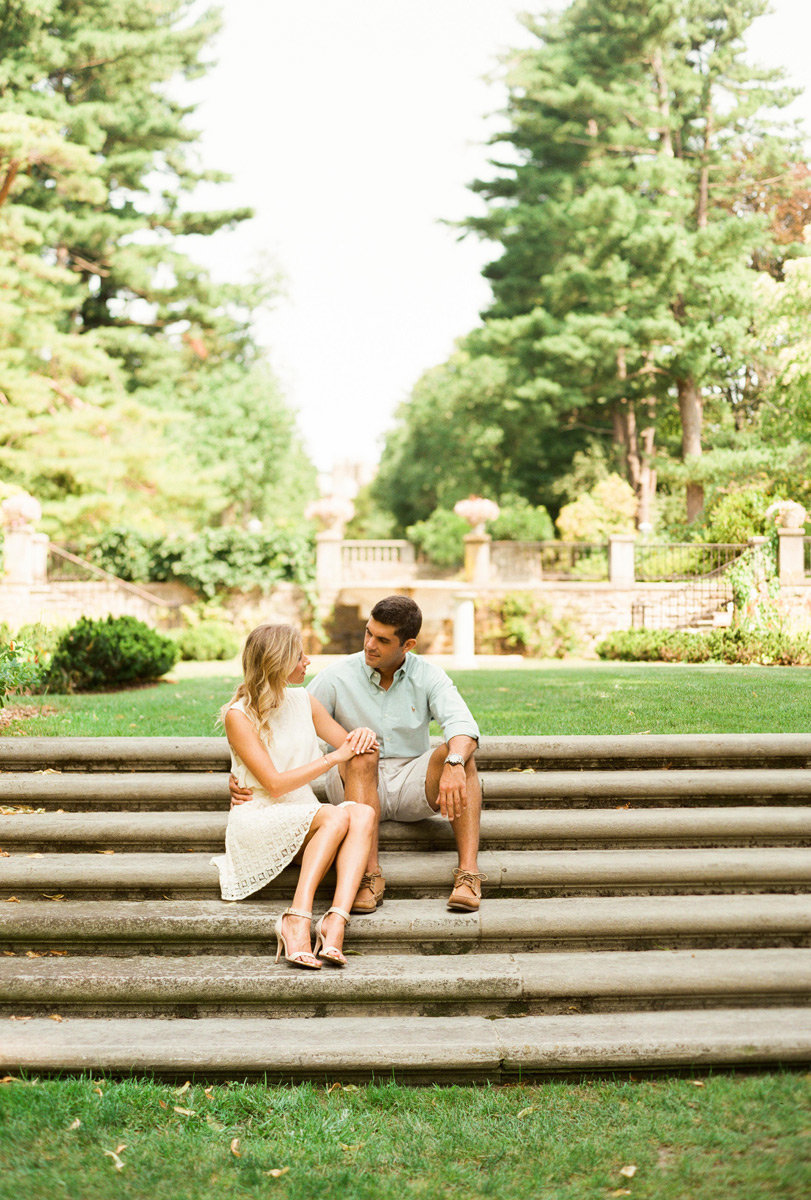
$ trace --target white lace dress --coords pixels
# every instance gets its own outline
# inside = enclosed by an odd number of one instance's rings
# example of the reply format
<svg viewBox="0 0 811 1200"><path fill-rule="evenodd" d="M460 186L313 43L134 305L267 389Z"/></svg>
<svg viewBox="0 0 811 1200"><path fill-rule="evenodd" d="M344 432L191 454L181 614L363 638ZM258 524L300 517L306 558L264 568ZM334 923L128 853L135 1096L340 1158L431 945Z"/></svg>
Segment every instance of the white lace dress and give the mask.
<svg viewBox="0 0 811 1200"><path fill-rule="evenodd" d="M239 900L257 891L277 876L293 859L300 848L320 804L308 784L274 800L259 783L232 749L231 754L232 771L240 785L252 789L254 799L230 809L227 826L225 854L210 860L219 869L222 899ZM278 771L283 771L315 761L321 754L313 724L309 696L304 689L287 688L283 703L271 719L268 727L258 733ZM244 701L238 700L231 706L252 719L245 709Z"/></svg>

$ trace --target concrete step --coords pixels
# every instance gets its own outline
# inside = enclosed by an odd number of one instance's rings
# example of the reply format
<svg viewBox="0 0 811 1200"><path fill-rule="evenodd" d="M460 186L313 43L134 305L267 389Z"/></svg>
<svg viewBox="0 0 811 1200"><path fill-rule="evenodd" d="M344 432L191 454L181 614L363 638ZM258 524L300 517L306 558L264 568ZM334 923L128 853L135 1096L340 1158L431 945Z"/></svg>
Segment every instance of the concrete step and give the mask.
<svg viewBox="0 0 811 1200"><path fill-rule="evenodd" d="M811 803L811 769L781 769L587 770L541 771L530 768L510 771L483 770L480 777L485 804L540 807L564 800L571 805L613 805L623 803L700 806L711 802L740 804L749 801L762 804ZM38 807L65 810L123 809L144 810L224 810L229 806L227 773L183 771L87 772L47 770L0 774L3 807ZM321 800L325 797L323 781L317 781L314 790Z"/></svg>
<svg viewBox="0 0 811 1200"><path fill-rule="evenodd" d="M583 846L792 845L811 845L811 807L774 806L630 809L623 806L618 809L593 809L485 810L482 815L482 847L495 849L570 848ZM227 820L227 812L20 812L0 817L0 848L15 853L61 850L106 849L133 851L222 851ZM381 846L393 849L453 848L453 832L447 821L439 816L415 823L384 822L381 826Z"/></svg>
<svg viewBox="0 0 811 1200"><path fill-rule="evenodd" d="M709 949L672 951L567 953L511 953L429 957L386 955L351 956L347 968L306 972L275 961L271 956L96 957L0 959L0 1014L41 1015L204 1017L218 1015L341 1016L371 1009L375 1015L523 1015L540 1013L620 1011L644 1005L648 1008L811 1005L811 949Z"/></svg>
<svg viewBox="0 0 811 1200"><path fill-rule="evenodd" d="M630 769L646 766L686 767L778 766L788 768L811 768L811 734L742 734L521 736L483 737L476 759L486 770L518 766L548 769L604 767ZM0 738L0 770L25 771L49 769L58 764L62 770L97 771L226 771L229 760L225 738L162 738L114 737L108 738Z"/></svg>
<svg viewBox="0 0 811 1200"><path fill-rule="evenodd" d="M520 851L484 851L479 857L480 869L489 877L484 885L484 895L587 893L755 891L803 890L811 887L811 849L776 847L749 848ZM62 893L85 897L122 895L131 898L153 896L202 897L219 895L218 873L206 854L190 853L101 853L11 855L0 859L0 898ZM443 895L450 887L456 855L445 851L402 853L388 851L381 856L381 865L391 897ZM285 897L293 893L298 867L284 870L261 894Z"/></svg>
<svg viewBox="0 0 811 1200"><path fill-rule="evenodd" d="M527 1016L515 1018L457 1017L415 1017L404 1023L401 1017L336 1017L322 1022L308 1018L213 1018L164 1020L157 1018L66 1018L60 1023L43 1017L19 1022L3 1019L0 1065L5 1073L104 1070L124 1075L150 1073L169 1078L266 1078L270 1080L395 1078L401 1082L508 1081L565 1072L806 1064L811 1058L811 1011L797 1008L726 1008L715 1010L696 1009L659 1012Z"/></svg>
<svg viewBox="0 0 811 1200"><path fill-rule="evenodd" d="M537 899L488 899L476 915L448 912L444 900L386 900L374 915L353 917L351 928L352 947L366 954L472 954L501 951L635 950L714 947L798 947L811 945L811 902L807 896L768 893L716 895L576 897ZM7 955L25 955L27 951L129 955L253 953L266 955L273 940L272 925L286 902L250 900L229 904L216 900L24 901L0 905L0 951Z"/></svg>

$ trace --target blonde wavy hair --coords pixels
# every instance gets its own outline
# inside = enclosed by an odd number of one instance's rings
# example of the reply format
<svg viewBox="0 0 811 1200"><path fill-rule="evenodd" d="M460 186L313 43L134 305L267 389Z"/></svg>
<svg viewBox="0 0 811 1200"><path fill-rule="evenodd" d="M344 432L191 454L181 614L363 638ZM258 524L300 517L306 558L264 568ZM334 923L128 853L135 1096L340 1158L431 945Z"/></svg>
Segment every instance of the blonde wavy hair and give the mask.
<svg viewBox="0 0 811 1200"><path fill-rule="evenodd" d="M227 711L235 701L244 699L249 713L256 721L260 729L265 727L273 713L283 702L288 677L294 669L302 652L301 632L293 626L264 624L255 628L248 636L242 654L243 679L228 702L221 709L218 723L223 723Z"/></svg>

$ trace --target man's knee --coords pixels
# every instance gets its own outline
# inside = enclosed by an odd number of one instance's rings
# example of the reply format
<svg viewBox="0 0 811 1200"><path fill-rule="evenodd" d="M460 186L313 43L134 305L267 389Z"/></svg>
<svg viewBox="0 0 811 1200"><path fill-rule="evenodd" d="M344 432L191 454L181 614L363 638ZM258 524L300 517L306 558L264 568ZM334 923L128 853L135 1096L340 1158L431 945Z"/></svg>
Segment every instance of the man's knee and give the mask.
<svg viewBox="0 0 811 1200"><path fill-rule="evenodd" d="M377 778L379 753L376 749L354 757L345 763L346 778Z"/></svg>

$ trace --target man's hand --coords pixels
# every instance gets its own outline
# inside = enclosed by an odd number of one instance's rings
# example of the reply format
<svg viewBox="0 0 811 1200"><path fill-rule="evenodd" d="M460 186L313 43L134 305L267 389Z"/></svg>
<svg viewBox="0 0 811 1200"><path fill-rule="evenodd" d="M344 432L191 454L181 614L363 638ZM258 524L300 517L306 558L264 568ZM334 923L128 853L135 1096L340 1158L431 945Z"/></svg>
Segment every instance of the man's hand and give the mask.
<svg viewBox="0 0 811 1200"><path fill-rule="evenodd" d="M229 789L231 797L231 808L254 799L252 789L240 787L234 775L230 773L229 778Z"/></svg>
<svg viewBox="0 0 811 1200"><path fill-rule="evenodd" d="M442 816L449 820L453 820L461 815L467 806L466 774L464 764L446 764L442 768L439 783L438 796L439 810Z"/></svg>

